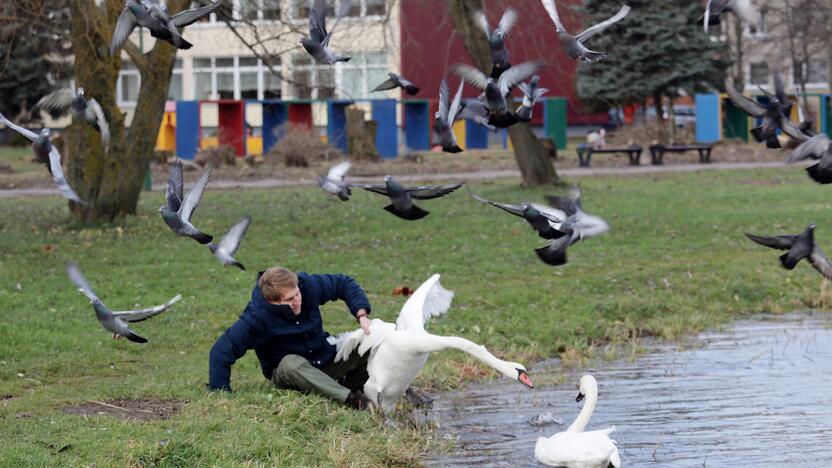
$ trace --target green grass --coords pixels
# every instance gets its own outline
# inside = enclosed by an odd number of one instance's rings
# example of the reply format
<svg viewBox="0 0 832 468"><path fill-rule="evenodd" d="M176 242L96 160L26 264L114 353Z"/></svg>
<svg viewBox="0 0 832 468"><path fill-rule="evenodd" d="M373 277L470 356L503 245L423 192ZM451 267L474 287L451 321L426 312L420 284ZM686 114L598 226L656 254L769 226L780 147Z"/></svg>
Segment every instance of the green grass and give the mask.
<svg viewBox="0 0 832 468"><path fill-rule="evenodd" d="M374 307L374 316L393 321L405 299L390 294L397 285L417 286L434 272L443 273L443 284L457 293L449 315L429 322L430 332L462 336L483 344L500 357L528 363L553 356L591 356L605 342L628 342L632 336L655 335L672 339L754 312L779 312L819 305L821 278L805 264L790 273L780 269L776 253L747 241L741 233L796 233L810 222L820 222L816 236L821 246L832 245L832 227L823 223L832 204L824 187L813 184L800 170L759 170L641 176L581 178L585 209L609 220L612 232L571 247L569 264L558 269L541 264L532 251L540 242L523 221L475 202L462 191L439 200L422 202L432 215L418 222L404 222L383 211L384 198L359 190L349 203L341 203L311 189L208 191L193 220L206 231L218 235L247 213L255 218L238 256L250 272L222 268L203 246L169 233L156 212L164 194L144 193L139 214L115 226L81 227L69 218L64 202L58 198L0 199L0 441L0 466L95 465L100 466L193 465L346 466L415 465L426 450L437 446L427 429L388 429L370 415L352 412L324 399L274 389L263 379L254 353L249 353L233 367L231 396L206 392L208 352L215 339L238 317L248 299L256 271L278 264L308 272L348 272L364 286ZM145 345L113 340L97 323L88 302L67 281L64 266L75 259L103 300L115 310L161 303L179 292L185 298L170 311L134 327L151 341ZM187 399L184 409L166 421L126 422L107 417L79 417L63 413L64 406L118 398ZM446 389L484 371L461 353L434 355L417 384ZM540 200L545 191L520 189L515 182L471 183L481 195L502 201ZM334 334L357 326L340 302L324 306L326 329Z"/></svg>

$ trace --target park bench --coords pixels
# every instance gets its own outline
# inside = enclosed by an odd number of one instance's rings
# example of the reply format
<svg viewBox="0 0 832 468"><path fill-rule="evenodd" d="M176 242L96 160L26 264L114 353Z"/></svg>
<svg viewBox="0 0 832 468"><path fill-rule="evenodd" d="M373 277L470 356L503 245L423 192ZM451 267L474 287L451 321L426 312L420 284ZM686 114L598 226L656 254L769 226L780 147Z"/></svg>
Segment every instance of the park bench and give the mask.
<svg viewBox="0 0 832 468"><path fill-rule="evenodd" d="M635 166L640 165L640 158L643 148L638 145L634 145L623 147L613 147L595 148L584 145L577 148L577 152L579 160L579 167L590 167L591 159L592 154L603 153L626 153L629 158L629 164Z"/></svg>
<svg viewBox="0 0 832 468"><path fill-rule="evenodd" d="M665 153L678 153L690 151L698 151L700 163L711 163L711 152L714 145L704 144L682 145L671 145L667 146L658 144L659 145L651 145L649 149L651 156L651 163L655 165L659 165L663 164L663 157Z"/></svg>

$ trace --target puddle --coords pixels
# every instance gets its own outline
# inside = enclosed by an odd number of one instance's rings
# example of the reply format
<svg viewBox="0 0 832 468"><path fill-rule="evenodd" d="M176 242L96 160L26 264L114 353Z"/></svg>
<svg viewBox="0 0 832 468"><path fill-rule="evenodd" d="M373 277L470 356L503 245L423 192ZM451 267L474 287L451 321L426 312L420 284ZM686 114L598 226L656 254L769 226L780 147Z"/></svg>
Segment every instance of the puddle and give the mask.
<svg viewBox="0 0 832 468"><path fill-rule="evenodd" d="M660 344L647 345L650 353L631 362L623 361L602 364L600 368L588 370L599 380L599 404L586 430L601 429L615 424L617 430L610 436L617 440L623 466L785 466L826 464L832 455L832 317L807 313L740 321L723 331L703 333L693 341L702 345L679 352L674 345ZM539 436L549 436L566 428L580 412L581 404L575 402L580 371L573 374L563 385L524 390L520 385L503 380L437 396L427 418L439 426L439 436L455 440L455 449L424 461L427 466L539 466L534 458L534 444ZM530 375L534 381L551 382L560 371L536 367ZM565 423L534 427L528 420L545 413Z"/></svg>

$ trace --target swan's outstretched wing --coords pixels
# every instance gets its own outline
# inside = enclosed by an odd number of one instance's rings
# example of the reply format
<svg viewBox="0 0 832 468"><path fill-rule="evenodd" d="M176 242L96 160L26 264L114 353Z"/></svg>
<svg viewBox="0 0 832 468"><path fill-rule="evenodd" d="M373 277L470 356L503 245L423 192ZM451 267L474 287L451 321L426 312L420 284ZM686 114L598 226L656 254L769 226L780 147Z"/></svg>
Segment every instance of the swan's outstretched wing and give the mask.
<svg viewBox="0 0 832 468"><path fill-rule="evenodd" d="M434 274L415 291L404 305L401 310L396 322L396 328L399 330L424 330L424 322L431 317L440 315L444 313L449 309L454 295L453 291L444 288L439 282L440 274Z"/></svg>
<svg viewBox="0 0 832 468"><path fill-rule="evenodd" d="M336 351L335 362L342 361L346 361L353 352L357 350L359 355L363 356L367 352L377 347L396 330L396 325L377 319L373 319L371 323L369 335L364 334L363 330L359 329L352 331L340 334L335 340Z"/></svg>
<svg viewBox="0 0 832 468"><path fill-rule="evenodd" d="M113 315L126 322L137 322L146 320L165 311L181 299L181 295L178 294L167 302L166 303L145 309L126 311L113 312Z"/></svg>
<svg viewBox="0 0 832 468"><path fill-rule="evenodd" d="M628 5L623 5L617 13L612 17L602 22L592 26L577 35L576 39L582 43L591 37L603 31L626 17L631 9Z"/></svg>

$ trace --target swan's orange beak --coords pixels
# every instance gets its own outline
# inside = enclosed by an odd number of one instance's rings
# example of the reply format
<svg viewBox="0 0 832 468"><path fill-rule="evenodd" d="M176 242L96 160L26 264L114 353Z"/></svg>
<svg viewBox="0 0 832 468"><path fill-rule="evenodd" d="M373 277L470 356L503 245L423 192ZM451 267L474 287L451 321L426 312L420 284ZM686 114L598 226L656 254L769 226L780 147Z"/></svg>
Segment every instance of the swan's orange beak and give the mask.
<svg viewBox="0 0 832 468"><path fill-rule="evenodd" d="M525 371L519 370L518 380L523 384L529 388L532 389L535 387Z"/></svg>

